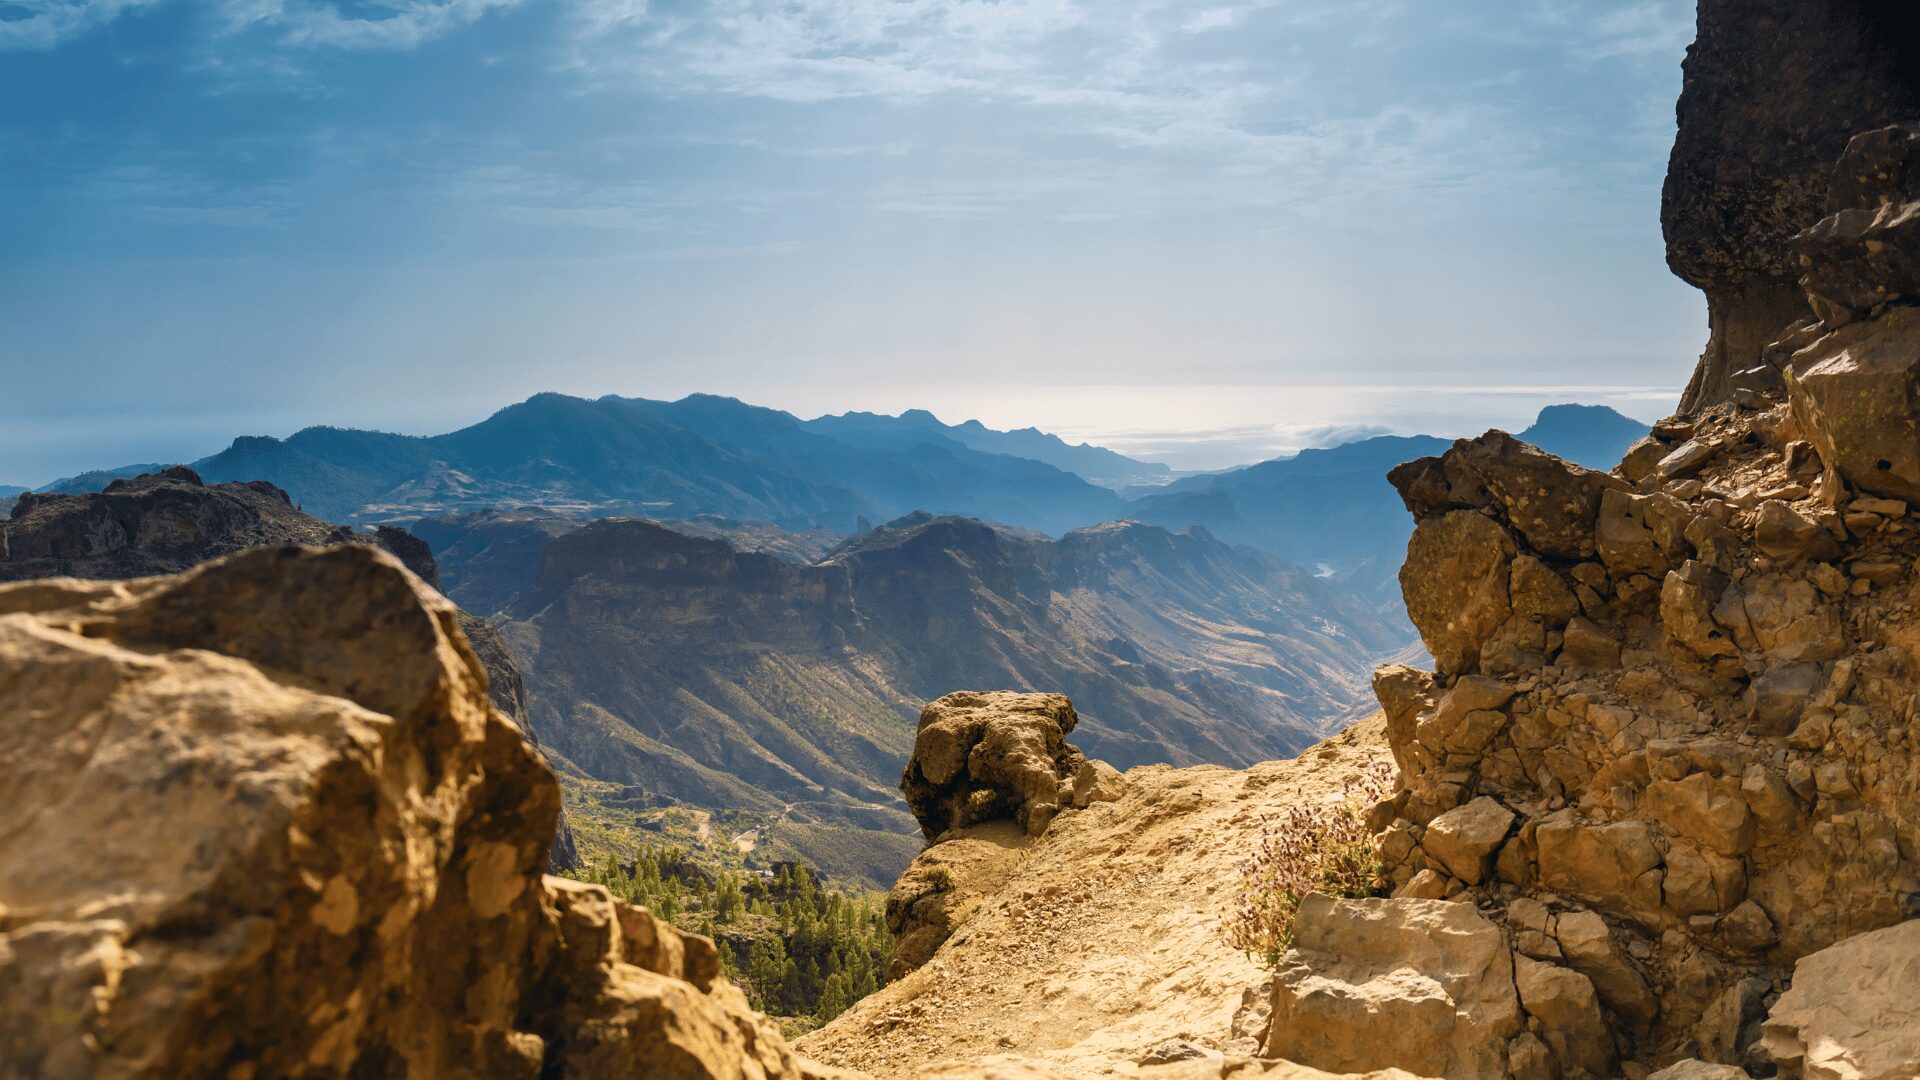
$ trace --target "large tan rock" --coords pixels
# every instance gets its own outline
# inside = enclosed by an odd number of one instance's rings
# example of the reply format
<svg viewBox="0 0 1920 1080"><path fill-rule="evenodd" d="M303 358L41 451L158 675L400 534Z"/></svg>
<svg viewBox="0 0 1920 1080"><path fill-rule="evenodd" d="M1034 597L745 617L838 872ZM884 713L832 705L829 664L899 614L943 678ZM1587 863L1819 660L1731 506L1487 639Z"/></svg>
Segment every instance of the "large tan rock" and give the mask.
<svg viewBox="0 0 1920 1080"><path fill-rule="evenodd" d="M1762 1044L1786 1080L1906 1080L1920 1075L1920 918L1887 928L1860 934L1801 959L1795 967L1791 986L1774 1005L1763 1027Z"/></svg>
<svg viewBox="0 0 1920 1080"><path fill-rule="evenodd" d="M1794 357L1789 386L1794 415L1822 460L1858 489L1903 500L1920 500L1920 404L1916 400L1916 365L1920 363L1920 309L1899 306L1876 320L1848 325L1810 345Z"/></svg>
<svg viewBox="0 0 1920 1080"><path fill-rule="evenodd" d="M1438 816L1429 823L1422 839L1422 846L1454 876L1470 884L1478 884L1489 874L1495 855L1514 824L1515 815L1491 797L1482 796Z"/></svg>
<svg viewBox="0 0 1920 1080"><path fill-rule="evenodd" d="M913 754L905 768L900 786L927 839L936 840L951 829L1004 818L1014 820L1031 835L1039 836L1064 805L1071 805L1075 781L1086 758L1064 740L1079 720L1070 702L1064 695L966 691L947 694L922 710ZM1090 780L1084 784L1090 796L1097 783Z"/></svg>
<svg viewBox="0 0 1920 1080"><path fill-rule="evenodd" d="M1660 905L1662 879L1662 860L1648 824L1630 820L1591 825L1564 816L1541 821L1536 831L1541 882L1609 913L1646 918Z"/></svg>
<svg viewBox="0 0 1920 1080"><path fill-rule="evenodd" d="M1515 956L1515 984L1524 1010L1532 1020L1538 1021L1537 1032L1554 1059L1561 1076L1602 1078L1611 1075L1614 1053L1611 1034L1600 1009L1598 996L1591 981L1577 971L1522 956Z"/></svg>
<svg viewBox="0 0 1920 1080"><path fill-rule="evenodd" d="M1507 1076L1507 1040L1521 1030L1522 1017L1513 979L1513 960L1501 931L1469 905L1435 900L1394 899L1337 900L1313 893L1300 904L1294 943L1275 979L1273 1019L1265 1054L1338 1073L1395 1067L1423 1074L1469 1080Z"/></svg>
<svg viewBox="0 0 1920 1080"><path fill-rule="evenodd" d="M1434 659L1437 671L1446 674L1476 669L1482 645L1511 614L1509 587L1510 563L1517 550L1511 537L1496 521L1474 510L1455 510L1417 525L1399 576L1409 615Z"/></svg>
<svg viewBox="0 0 1920 1080"><path fill-rule="evenodd" d="M887 979L894 982L926 963L959 926L974 912L983 897L1001 887L1018 864L1030 841L1021 827L1012 821L996 821L957 831L947 839L924 850L894 884L886 903L886 920L897 941L888 963Z"/></svg>
<svg viewBox="0 0 1920 1080"><path fill-rule="evenodd" d="M558 786L537 755L487 700L482 669L456 630L456 609L385 553L366 546L257 548L176 576L109 583L58 579L0 587L0 806L0 1056L9 1075L29 1077L534 1076L795 1077L803 1065L722 979L714 948L592 888L540 875L558 811Z"/></svg>

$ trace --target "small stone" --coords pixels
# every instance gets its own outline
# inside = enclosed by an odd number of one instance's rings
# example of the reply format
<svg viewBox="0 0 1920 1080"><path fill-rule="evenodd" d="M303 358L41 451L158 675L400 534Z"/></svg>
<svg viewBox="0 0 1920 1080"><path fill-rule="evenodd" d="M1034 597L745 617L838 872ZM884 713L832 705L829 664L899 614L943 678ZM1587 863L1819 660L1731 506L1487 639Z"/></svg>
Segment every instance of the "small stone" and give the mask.
<svg viewBox="0 0 1920 1080"><path fill-rule="evenodd" d="M1653 472L1663 480L1679 479L1691 476L1700 471L1718 452L1718 446L1700 440L1690 439L1660 459Z"/></svg>
<svg viewBox="0 0 1920 1080"><path fill-rule="evenodd" d="M1480 796L1435 818L1429 823L1421 842L1426 851L1458 878L1470 885L1486 880L1493 864L1495 854L1516 821L1513 813L1491 797Z"/></svg>

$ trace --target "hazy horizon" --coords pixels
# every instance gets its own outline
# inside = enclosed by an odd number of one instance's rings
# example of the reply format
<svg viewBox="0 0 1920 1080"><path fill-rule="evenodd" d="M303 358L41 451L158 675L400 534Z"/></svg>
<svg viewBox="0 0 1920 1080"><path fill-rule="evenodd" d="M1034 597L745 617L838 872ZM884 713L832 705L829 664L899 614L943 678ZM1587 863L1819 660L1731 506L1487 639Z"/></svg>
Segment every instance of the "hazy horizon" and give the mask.
<svg viewBox="0 0 1920 1080"><path fill-rule="evenodd" d="M746 404L783 410L805 420L848 412L870 412L896 416L913 408L929 412L946 425L960 425L974 419L1001 432L1033 427L1068 441L1105 447L1142 461L1164 463L1181 472L1220 471L1382 435L1470 436L1492 427L1518 432L1532 422L1542 407L1558 404L1604 405L1639 421L1650 422L1667 414L1677 392L1660 389L1519 386L1465 390L1436 395L1444 402L1456 397L1465 408L1450 411L1434 406L1431 389L1403 397L1382 386L1352 392L1350 408L1361 409L1373 420L1319 424L1255 423L1212 428L1081 429L1070 424L993 419L994 411L979 415L927 407L923 404L798 408L744 398ZM107 444L131 447L130 452L110 461L87 449L85 464L29 475L0 472L0 484L38 487L85 472L144 464L188 463L225 450L235 437L266 435L283 439L306 427L356 428L414 436L431 436L467 427L516 402L503 402L477 415L410 430L401 426L344 422L335 418L313 418L271 430L238 430L206 440L114 439ZM1077 396L1083 412L1097 416L1125 412L1128 399L1150 396L1162 409L1180 396L1171 388L1074 387L1054 395L1035 395L1042 404ZM1232 395L1250 415L1260 408L1262 390L1298 399L1304 389L1237 387ZM1428 426L1382 424L1380 418L1432 418ZM1197 400L1211 401L1216 388L1202 388ZM140 453L142 445L176 451ZM1011 409L997 415L1025 416L1024 410ZM576 397L597 398L603 394L575 393ZM687 395L674 394L658 400L676 400Z"/></svg>
<svg viewBox="0 0 1920 1080"><path fill-rule="evenodd" d="M670 398L699 389L804 412L919 408L1008 428L1029 425L1198 468L1260 459L1329 430L1466 430L1514 422L1544 387L1573 387L1643 414L1665 412L1707 335L1701 297L1666 271L1657 210L1693 10L1685 0L1536 0L1438 7L1385 0L1231 0L1200 8L1151 0L1099 6L1053 0L849 0L833 5L663 0L49 0L0 15L0 170L1 481L26 483L101 465L211 453L237 433L282 434L319 422L417 432L448 430L541 390Z"/></svg>

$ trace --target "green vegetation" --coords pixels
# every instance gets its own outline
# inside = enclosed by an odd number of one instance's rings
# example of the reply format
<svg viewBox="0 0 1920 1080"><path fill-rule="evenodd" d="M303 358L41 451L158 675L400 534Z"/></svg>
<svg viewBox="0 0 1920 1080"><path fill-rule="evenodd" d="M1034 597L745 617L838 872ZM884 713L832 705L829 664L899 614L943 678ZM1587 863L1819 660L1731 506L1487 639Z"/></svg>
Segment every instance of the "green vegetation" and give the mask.
<svg viewBox="0 0 1920 1080"><path fill-rule="evenodd" d="M1387 885L1374 835L1368 824L1368 814L1392 789L1392 770L1382 762L1348 785L1340 802L1294 805L1285 816L1269 821L1257 852L1240 866L1241 886L1223 930L1227 943L1274 971L1293 940L1295 916L1302 899L1315 892L1342 899L1381 895Z"/></svg>
<svg viewBox="0 0 1920 1080"><path fill-rule="evenodd" d="M804 1030L832 1019L880 986L894 940L884 921L884 894L843 892L824 887L814 872L799 864L781 863L773 871L708 871L695 864L684 847L645 845L628 867L606 854L576 877L605 887L617 897L645 907L680 928L715 939L726 974L743 988L756 1009L792 1022L784 1026Z"/></svg>

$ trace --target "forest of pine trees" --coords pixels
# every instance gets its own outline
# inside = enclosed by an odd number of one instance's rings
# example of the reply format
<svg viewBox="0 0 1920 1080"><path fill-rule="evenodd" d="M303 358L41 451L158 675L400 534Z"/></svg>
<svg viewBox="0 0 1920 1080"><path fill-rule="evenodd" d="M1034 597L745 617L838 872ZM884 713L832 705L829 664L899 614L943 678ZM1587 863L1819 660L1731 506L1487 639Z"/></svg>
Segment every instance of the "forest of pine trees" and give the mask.
<svg viewBox="0 0 1920 1080"><path fill-rule="evenodd" d="M610 856L576 875L582 880L604 886L616 897L645 907L680 928L715 939L726 975L744 989L755 1008L768 1014L801 1020L809 1026L825 1023L880 986L894 940L885 923L883 894L850 894L824 888L809 868L785 862L769 877L723 871L713 875L693 865L683 847L648 846L638 850L630 871Z"/></svg>

